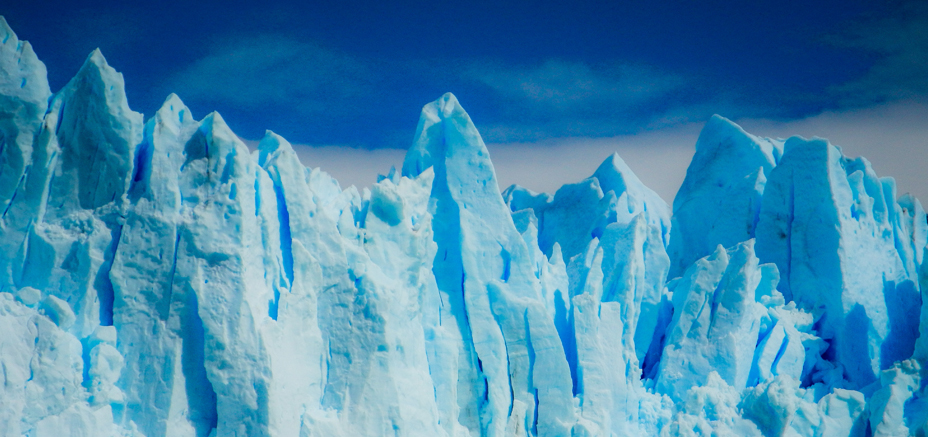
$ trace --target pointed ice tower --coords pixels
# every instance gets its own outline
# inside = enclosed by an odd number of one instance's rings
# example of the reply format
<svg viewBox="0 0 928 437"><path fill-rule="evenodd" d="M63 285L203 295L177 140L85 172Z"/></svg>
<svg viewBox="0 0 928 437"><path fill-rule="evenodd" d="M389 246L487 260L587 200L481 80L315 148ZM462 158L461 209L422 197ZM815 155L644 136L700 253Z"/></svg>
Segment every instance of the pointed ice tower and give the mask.
<svg viewBox="0 0 928 437"><path fill-rule="evenodd" d="M270 392L271 378L269 343L265 326L273 322L268 310L274 294L265 277L265 258L268 254L264 244L256 185L258 166L249 151L216 112L205 117L192 137L184 145L184 158L178 177L183 208L184 224L178 242L174 286L196 296L197 312L202 321L205 374L215 393L216 431L218 435L266 435L270 425L267 415L272 409Z"/></svg>
<svg viewBox="0 0 928 437"><path fill-rule="evenodd" d="M530 430L539 435L566 435L575 420L571 378L554 322L548 317L526 244L517 230L500 193L487 149L469 117L452 94L446 94L438 100L424 107L414 142L404 161L403 176L414 177L431 167L435 174L431 196L434 202L434 232L438 250L433 268L443 302L440 332L454 346L446 353L435 357L434 368L454 368L447 380L435 381L437 398L451 400L440 411L443 424L457 422L474 433L491 436L514 435L519 430Z"/></svg>
<svg viewBox="0 0 928 437"><path fill-rule="evenodd" d="M577 183L564 185L552 196L535 194L514 184L504 194L513 213L526 209L531 210L538 223L538 247L551 258L555 245L560 247L566 262L571 265L571 259L587 251L591 241L596 240L603 251L602 269L604 290L600 300L605 302L614 301L622 303L622 318L629 327L625 331L626 345L635 351L635 360L643 362L652 342L669 263L666 248L670 235L670 217L667 205L658 195L643 184L617 153L609 156L598 168L593 176ZM582 284L574 283L570 286L582 288Z"/></svg>
<svg viewBox="0 0 928 437"><path fill-rule="evenodd" d="M32 164L32 145L42 126L42 122L51 93L47 82L45 65L37 58L29 42L19 40L4 18L0 15L0 113L4 114L0 118L0 209L3 213L2 219L7 223L7 214L17 192L23 189L29 168Z"/></svg>
<svg viewBox="0 0 928 437"><path fill-rule="evenodd" d="M765 185L768 177L782 155L782 142L754 136L744 131L741 127L718 115L714 115L705 125L696 144L696 152L688 168L684 181L673 202L673 223L668 251L672 261L669 278L680 277L693 262L714 252L718 245L728 248L736 244L753 238Z"/></svg>
<svg viewBox="0 0 928 437"><path fill-rule="evenodd" d="M115 347L117 340L113 322L113 292L108 275L128 201L125 195L134 172L134 151L141 138L141 115L131 111L126 103L121 75L107 65L99 50L91 53L76 76L45 107L49 97L44 67L34 56L28 43L20 42L0 17L0 78L0 111L13 110L9 117L0 116L0 134L3 151L0 181L4 205L0 237L3 247L0 282L3 291L13 292L46 315L30 323L44 326L27 352L48 358L33 359L33 378L25 382L27 409L19 420L24 433L68 423L78 433L94 434L112 422L124 395L116 385L124 360ZM29 393L43 393L56 399L39 399ZM100 413L97 419L89 420L90 414L90 406ZM54 322L54 329L45 320Z"/></svg>
<svg viewBox="0 0 928 437"><path fill-rule="evenodd" d="M185 145L199 129L189 110L177 96L172 94L145 126L143 140L136 156L137 167L128 196L134 204L125 219L109 276L114 290L113 322L119 333L118 348L125 358L126 367L119 382L126 395L126 420L134 422L145 435L206 435L216 425L215 393L206 376L204 365L203 325L198 310L197 296L190 288L176 282L178 253L183 225L180 175L185 159Z"/></svg>
<svg viewBox="0 0 928 437"><path fill-rule="evenodd" d="M55 177L50 187L48 215L60 217L78 209L93 210L117 200L127 192L133 173L135 147L141 142L142 126L142 115L129 109L126 99L123 76L107 64L98 48L91 53L78 73L56 97L52 104L52 109L58 116L56 131L62 151Z"/></svg>
<svg viewBox="0 0 928 437"><path fill-rule="evenodd" d="M126 195L134 173L135 148L141 142L142 115L132 111L127 105L122 75L109 66L99 50L94 50L88 57L76 76L52 99L43 130L39 135L33 150L40 153L45 164L33 163L33 168L42 170L27 189L28 195L21 199L26 210L34 214L28 232L19 249L19 270L14 266L13 276L17 286L30 286L52 293L69 302L78 317L72 330L81 338L91 334L97 325L112 325L113 293L108 274L118 239L119 230L128 202Z"/></svg>
<svg viewBox="0 0 928 437"><path fill-rule="evenodd" d="M4 254L0 259L0 290L6 291L14 285L14 270L20 270L22 266L14 266L11 254L15 254L24 240L29 225L34 219L43 200L42 192L47 181L47 150L34 145L43 130L43 121L51 93L47 80L45 66L36 56L28 42L19 40L4 18L0 15L0 215L0 253Z"/></svg>
<svg viewBox="0 0 928 437"><path fill-rule="evenodd" d="M895 201L895 182L890 178L878 178L867 161L862 158L852 160L843 156L840 149L820 139L807 140L795 137L786 141L782 160L772 172L766 185L757 230L757 253L762 262L775 262L781 274L780 289L788 300L793 300L816 315L818 331L831 347L824 353L826 359L837 364L852 387L863 387L877 380L881 370L888 368L896 361L911 358L918 332L919 294L914 275L914 245L923 245L925 221L919 207L905 214ZM909 226L904 223L911 214L922 217ZM909 270L899 255L906 253L909 260Z"/></svg>
<svg viewBox="0 0 928 437"><path fill-rule="evenodd" d="M676 403L685 400L690 389L705 385L711 372L715 372L729 385L740 391L747 386L759 333L764 307L755 300L758 287L771 281L763 279L771 271L760 266L754 252L754 240L749 240L728 249L718 246L715 252L691 265L677 284L673 293L673 319L667 329L667 337L656 384L657 391L671 397Z"/></svg>

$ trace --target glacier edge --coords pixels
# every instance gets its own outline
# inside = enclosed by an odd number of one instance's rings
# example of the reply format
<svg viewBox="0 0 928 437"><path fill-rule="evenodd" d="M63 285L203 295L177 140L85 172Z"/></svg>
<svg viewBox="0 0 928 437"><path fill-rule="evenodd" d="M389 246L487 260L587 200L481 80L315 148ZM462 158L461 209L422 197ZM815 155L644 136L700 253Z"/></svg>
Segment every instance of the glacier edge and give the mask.
<svg viewBox="0 0 928 437"><path fill-rule="evenodd" d="M928 434L928 217L917 198L897 194L894 179L876 175L866 158L850 159L826 140L756 138L722 116L711 117L700 135L683 186L671 206L644 185L618 154L607 157L590 177L545 195L515 185L500 191L489 152L470 116L450 92L425 106L401 170L381 176L370 189L344 188L324 171L303 166L289 142L271 131L251 151L216 112L197 120L173 93L148 120L128 106L123 79L96 49L62 91L51 92L43 63L0 17L0 366L0 436L611 436L640 435L879 436Z"/></svg>

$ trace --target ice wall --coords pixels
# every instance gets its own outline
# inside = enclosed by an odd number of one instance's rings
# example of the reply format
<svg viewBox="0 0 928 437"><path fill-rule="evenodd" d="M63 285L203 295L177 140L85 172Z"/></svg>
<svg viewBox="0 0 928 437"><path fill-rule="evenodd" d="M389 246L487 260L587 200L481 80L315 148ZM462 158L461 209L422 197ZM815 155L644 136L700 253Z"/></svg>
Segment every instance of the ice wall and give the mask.
<svg viewBox="0 0 928 437"><path fill-rule="evenodd" d="M488 150L468 114L450 93L425 106L401 172L391 171L369 189L342 188L322 170L304 167L287 141L270 131L252 152L215 112L198 120L175 94L147 121L127 105L122 76L95 50L64 89L51 93L43 64L0 18L0 363L0 435L291 436L348 436L901 435L927 433L928 221L918 200L896 194L893 179L877 177L865 159L849 159L823 139L758 139L718 115L707 122L673 211L614 154L588 178L546 195L515 186L500 192Z"/></svg>

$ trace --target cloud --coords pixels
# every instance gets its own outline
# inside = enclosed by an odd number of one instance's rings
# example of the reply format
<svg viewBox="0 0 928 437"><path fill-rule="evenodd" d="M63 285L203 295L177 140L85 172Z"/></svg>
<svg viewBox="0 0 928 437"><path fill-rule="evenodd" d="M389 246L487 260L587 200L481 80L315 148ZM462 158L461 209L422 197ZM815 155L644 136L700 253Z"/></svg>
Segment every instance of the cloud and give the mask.
<svg viewBox="0 0 928 437"><path fill-rule="evenodd" d="M889 14L881 17L872 16L856 22L840 33L832 35L827 40L837 46L867 52L876 56L876 60L863 77L833 87L829 90L840 98L841 103L852 106L863 106L878 102L907 99L928 99L928 3L920 0L897 3Z"/></svg>
<svg viewBox="0 0 928 437"><path fill-rule="evenodd" d="M704 122L691 122L635 134L602 138L576 137L524 142L487 144L497 175L501 190L515 183L536 191L552 193L564 184L579 181L592 175L601 162L614 152L618 152L640 179L670 204L682 183L695 150L695 144ZM755 118L735 119L749 132L759 136L783 138L795 135L827 138L849 157L865 156L879 176L892 176L897 181L899 194L910 192L922 201L928 200L928 183L924 176L924 169L928 168L928 126L924 122L928 117L928 104L916 102L895 102L862 109L825 112L811 117L786 122ZM343 186L369 187L376 179L376 175L387 173L391 165L400 167L406 150L396 149L368 150L336 146L318 147L295 145L304 165L321 168L337 178Z"/></svg>
<svg viewBox="0 0 928 437"><path fill-rule="evenodd" d="M773 101L784 96L750 99L765 95L742 84L639 64L617 62L597 64L553 58L533 64L460 59L383 59L371 54L353 55L318 43L277 34L227 38L209 45L206 56L195 60L171 77L168 87L189 101L198 101L201 107L222 110L228 121L246 120L257 128L240 133L253 138L269 127L299 143L336 144L351 143L354 147L321 147L295 146L304 163L328 171L345 185L368 186L393 165L400 166L405 150L393 148L408 145L415 127L415 108L444 91L455 91L471 113L492 154L502 189L514 182L537 191L553 192L562 185L588 177L607 156L617 150L639 177L670 203L682 181L703 121L716 112L743 123L748 131L762 136L816 135L830 138L850 155L868 156L879 174L895 176L901 191L910 191L928 200L928 188L920 175L928 165L927 130L917 128L928 117L922 96L928 95L928 58L916 56L928 46L926 8L915 4L915 12L861 22L832 42L857 50L870 50L879 55L872 69L862 78L833 88L834 96L857 102L845 109L797 119L808 112L790 112ZM877 106L866 106L878 101L893 102ZM230 117L225 108L241 111Z"/></svg>
<svg viewBox="0 0 928 437"><path fill-rule="evenodd" d="M665 113L669 101L693 88L692 82L684 76L670 73L645 64L616 63L597 65L584 62L549 59L537 65L517 65L487 62L474 62L462 71L462 77L476 82L486 87L492 96L499 100L498 116L489 124L481 127L487 140L500 142L531 141L554 137L583 136L612 136L641 129L655 113Z"/></svg>
<svg viewBox="0 0 928 437"><path fill-rule="evenodd" d="M686 169L692 157L701 124L689 124L643 134L603 138L569 138L520 143L491 143L487 145L498 179L499 188L502 190L515 183L538 192L554 193L561 185L580 181L592 175L598 166L613 153L618 152L641 180L669 203L683 181ZM370 150L339 146L327 146L317 147L295 144L294 148L303 164L310 167L318 167L335 177L343 188L354 185L360 188L372 186L378 174L386 174L392 166L401 168L406 149L382 149Z"/></svg>
<svg viewBox="0 0 928 437"><path fill-rule="evenodd" d="M710 95L688 78L645 65L616 63L603 65L553 60L530 66L470 60L424 59L386 60L373 55L354 56L311 41L301 41L282 35L263 34L258 36L227 38L210 46L204 56L188 64L165 82L164 90L178 93L194 110L219 110L245 137L259 137L266 127L299 141L317 144L347 144L361 148L404 147L411 137L400 128L408 117L410 130L414 129L415 112L408 111L410 118L396 109L415 108L449 90L472 99L464 99L485 139L495 143L537 141L554 138L609 137L704 119L712 114L712 107L729 106L722 95Z"/></svg>
<svg viewBox="0 0 928 437"><path fill-rule="evenodd" d="M309 42L296 41L282 35L257 35L214 43L207 55L188 65L168 79L167 85L186 98L234 106L255 111L269 106L292 106L304 112L323 112L333 100L358 98L369 90L369 78L373 75L366 63L346 54Z"/></svg>
<svg viewBox="0 0 928 437"><path fill-rule="evenodd" d="M745 89L737 84L719 84L719 80L674 72L641 63L595 63L550 59L534 64L455 58L389 59L373 54L354 55L308 40L300 40L280 34L262 34L246 37L230 37L209 45L204 56L191 62L171 77L162 89L179 94L195 111L219 110L245 137L259 137L267 127L299 142L318 144L347 144L361 148L404 147L410 140L402 125L414 130L415 108L447 91L455 92L472 114L486 141L496 143L530 142L561 138L590 137L612 138L704 120L717 111L739 116L770 116L772 107L745 101Z"/></svg>
<svg viewBox="0 0 928 437"><path fill-rule="evenodd" d="M187 64L172 74L161 85L162 95L174 91L197 113L218 110L236 131L245 138L260 138L267 128L298 142L321 144L341 144L371 148L383 147L392 140L396 126L403 126L396 120L397 112L391 108L402 88L395 85L396 69L371 56L356 56L311 40L299 40L282 34L257 34L249 36L228 37L210 44L203 50L207 53ZM409 123L414 130L415 113L413 108Z"/></svg>
<svg viewBox="0 0 928 437"><path fill-rule="evenodd" d="M785 105L767 105L757 99L751 99L752 91L742 83L731 83L723 78L696 73L663 69L648 64L615 62L598 64L550 59L539 64L527 65L481 62L472 62L461 75L488 88L482 95L497 99L499 108L487 124L477 123L486 141L499 143L540 141L557 138L591 137L606 138L631 135L707 120L713 113L724 112L733 116L781 116Z"/></svg>
<svg viewBox="0 0 928 437"><path fill-rule="evenodd" d="M525 101L540 111L565 114L590 113L608 106L615 110L626 110L654 101L683 86L686 81L681 77L661 72L654 68L644 65L618 64L601 67L595 67L583 62L570 62L552 59L533 67L508 67L500 65L485 64L469 68L464 74L489 86L496 91L508 97Z"/></svg>

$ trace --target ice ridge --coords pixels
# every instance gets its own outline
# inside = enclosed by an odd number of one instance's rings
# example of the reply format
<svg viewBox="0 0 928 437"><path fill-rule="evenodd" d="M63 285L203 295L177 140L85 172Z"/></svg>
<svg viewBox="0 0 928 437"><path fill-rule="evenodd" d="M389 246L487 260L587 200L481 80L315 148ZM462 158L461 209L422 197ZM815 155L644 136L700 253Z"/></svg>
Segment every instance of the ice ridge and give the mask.
<svg viewBox="0 0 928 437"><path fill-rule="evenodd" d="M451 93L425 106L401 171L392 170L369 189L342 188L329 174L303 165L288 141L270 131L251 151L216 112L198 120L175 94L148 120L128 106L122 76L95 50L66 87L52 94L43 64L0 18L0 436L624 436L628 435L861 436L925 435L928 431L928 218L918 199L897 193L893 179L878 177L864 158L849 159L824 139L760 139L718 115L707 121L673 209L642 183L617 153L607 158L590 177L545 195L515 185L500 192L489 152L469 115Z"/></svg>

